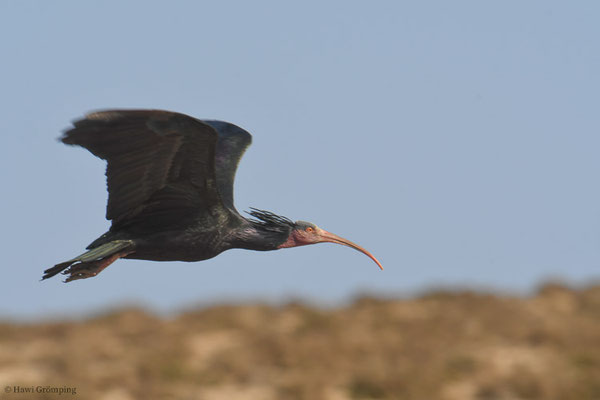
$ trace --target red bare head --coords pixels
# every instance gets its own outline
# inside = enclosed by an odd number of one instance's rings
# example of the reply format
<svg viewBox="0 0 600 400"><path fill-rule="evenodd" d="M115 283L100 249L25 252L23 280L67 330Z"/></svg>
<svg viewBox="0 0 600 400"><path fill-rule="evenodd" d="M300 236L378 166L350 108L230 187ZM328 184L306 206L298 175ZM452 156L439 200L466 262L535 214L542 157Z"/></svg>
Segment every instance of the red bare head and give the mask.
<svg viewBox="0 0 600 400"><path fill-rule="evenodd" d="M303 221L297 221L286 242L280 245L279 248L293 247L326 242L335 243L347 246L356 249L369 257L383 270L381 263L368 251L362 247L348 240L322 229L311 223Z"/></svg>

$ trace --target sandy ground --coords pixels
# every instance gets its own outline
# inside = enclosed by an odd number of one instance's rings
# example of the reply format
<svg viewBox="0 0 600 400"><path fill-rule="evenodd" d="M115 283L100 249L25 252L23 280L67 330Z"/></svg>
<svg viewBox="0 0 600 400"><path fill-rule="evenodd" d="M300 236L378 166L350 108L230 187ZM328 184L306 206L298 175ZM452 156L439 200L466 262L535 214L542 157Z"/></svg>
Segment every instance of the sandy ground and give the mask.
<svg viewBox="0 0 600 400"><path fill-rule="evenodd" d="M190 311L168 318L161 318L139 309L118 310L84 320L37 323L0 322L0 399L92 399L115 400L148 399L262 400L281 399L415 399L470 400L521 399L600 400L600 285L576 290L548 283L530 298L507 297L473 292L433 292L410 300L361 298L345 308L323 310L296 303L275 307L258 304L222 305Z"/></svg>

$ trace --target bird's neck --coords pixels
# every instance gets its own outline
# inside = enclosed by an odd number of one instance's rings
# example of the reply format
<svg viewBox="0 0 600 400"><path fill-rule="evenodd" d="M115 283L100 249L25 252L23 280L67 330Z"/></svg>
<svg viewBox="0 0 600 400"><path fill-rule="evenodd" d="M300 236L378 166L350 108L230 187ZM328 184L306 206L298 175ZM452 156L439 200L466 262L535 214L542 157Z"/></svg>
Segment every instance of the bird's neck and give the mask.
<svg viewBox="0 0 600 400"><path fill-rule="evenodd" d="M232 247L252 250L263 251L275 250L281 247L286 241L290 235L291 228L283 228L279 230L268 229L260 224L250 223L237 231L232 241Z"/></svg>

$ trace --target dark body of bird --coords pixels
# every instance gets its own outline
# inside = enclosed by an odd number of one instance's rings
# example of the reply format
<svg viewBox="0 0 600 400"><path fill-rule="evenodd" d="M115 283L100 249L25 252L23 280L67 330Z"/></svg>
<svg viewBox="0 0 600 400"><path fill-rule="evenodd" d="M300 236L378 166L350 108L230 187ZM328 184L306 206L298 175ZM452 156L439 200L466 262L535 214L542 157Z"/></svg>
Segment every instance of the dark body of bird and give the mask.
<svg viewBox="0 0 600 400"><path fill-rule="evenodd" d="M109 195L106 216L112 223L110 230L90 244L84 254L45 270L43 280L61 272L67 276L66 282L94 276L119 258L127 258L160 261L198 261L211 258L228 249L239 248L264 251L324 242L334 242L352 247L371 257L381 268L381 264L368 251L353 243L307 222L291 220L267 211L253 209L248 213L254 218L245 218L238 213L233 202L233 183L238 163L251 141L251 135L240 127L226 122L196 119L183 114L157 110L110 110L90 113L83 119L74 122L60 140L66 144L82 146L107 162L106 176Z"/></svg>

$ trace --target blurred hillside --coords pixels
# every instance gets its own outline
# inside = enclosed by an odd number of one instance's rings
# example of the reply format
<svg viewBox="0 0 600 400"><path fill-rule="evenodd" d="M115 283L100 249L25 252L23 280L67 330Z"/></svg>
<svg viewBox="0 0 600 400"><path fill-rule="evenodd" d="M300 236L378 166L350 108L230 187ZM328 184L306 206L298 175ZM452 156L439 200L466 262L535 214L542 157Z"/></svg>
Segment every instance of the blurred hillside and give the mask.
<svg viewBox="0 0 600 400"><path fill-rule="evenodd" d="M127 309L96 316L83 321L42 323L0 323L0 399L101 399L110 400L147 399L265 400L276 399L445 399L449 400L542 399L580 400L600 398L600 285L577 290L549 283L528 299L469 292L434 292L409 300L360 298L345 308L324 310L297 303L276 307L257 304L216 306L183 313L170 318L161 318L137 309ZM77 394L35 393L44 388L74 388ZM14 393L32 388L34 393Z"/></svg>

